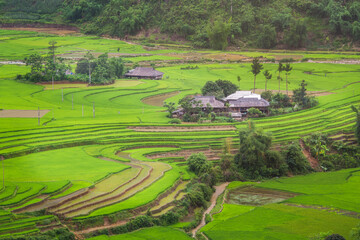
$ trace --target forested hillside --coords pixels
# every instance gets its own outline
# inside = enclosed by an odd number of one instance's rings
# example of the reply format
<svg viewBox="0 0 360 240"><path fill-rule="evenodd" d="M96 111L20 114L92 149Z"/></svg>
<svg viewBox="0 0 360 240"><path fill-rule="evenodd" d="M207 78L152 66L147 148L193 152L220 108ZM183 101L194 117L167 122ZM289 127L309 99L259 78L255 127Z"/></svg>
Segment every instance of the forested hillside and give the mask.
<svg viewBox="0 0 360 240"><path fill-rule="evenodd" d="M77 25L86 33L124 37L128 37L142 32L146 37L162 33L161 41L188 40L194 47L224 49L229 45L239 47L268 48L291 48L324 49L339 49L346 50L356 47L360 40L360 2L356 0L196 0L142 0L21 0L1 0L1 22L16 22L27 21L48 22ZM157 41L159 37L153 36L152 40Z"/></svg>

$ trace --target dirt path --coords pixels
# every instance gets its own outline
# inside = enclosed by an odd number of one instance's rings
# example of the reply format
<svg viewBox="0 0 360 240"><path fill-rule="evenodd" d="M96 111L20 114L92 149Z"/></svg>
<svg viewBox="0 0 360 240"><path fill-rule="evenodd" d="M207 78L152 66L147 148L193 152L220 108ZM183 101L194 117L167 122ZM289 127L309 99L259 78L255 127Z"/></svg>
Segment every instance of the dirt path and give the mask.
<svg viewBox="0 0 360 240"><path fill-rule="evenodd" d="M84 230L73 232L74 234L78 236L83 236L81 235L86 234L95 231L105 229L111 228L124 225L128 222L124 220L111 224L108 223L110 222L105 222L105 225L96 227L92 227Z"/></svg>
<svg viewBox="0 0 360 240"><path fill-rule="evenodd" d="M302 149L302 151L304 155L307 159L311 167L316 171L317 171L321 172L322 170L318 161L313 157L312 157L311 153L307 150L303 141L301 139L300 141L300 145Z"/></svg>
<svg viewBox="0 0 360 240"><path fill-rule="evenodd" d="M209 214L214 207L215 207L218 196L222 194L225 190L229 183L230 182L226 182L220 185L215 187L216 191L215 192L212 196L210 201L211 203L210 207L203 213L203 216L201 222L196 228L192 230L192 236L195 237L198 230L202 228L202 227L206 225L205 218L206 214Z"/></svg>
<svg viewBox="0 0 360 240"><path fill-rule="evenodd" d="M1 110L0 113L0 118L37 118L38 116L42 117L50 111L48 110L39 110L41 111L35 110Z"/></svg>

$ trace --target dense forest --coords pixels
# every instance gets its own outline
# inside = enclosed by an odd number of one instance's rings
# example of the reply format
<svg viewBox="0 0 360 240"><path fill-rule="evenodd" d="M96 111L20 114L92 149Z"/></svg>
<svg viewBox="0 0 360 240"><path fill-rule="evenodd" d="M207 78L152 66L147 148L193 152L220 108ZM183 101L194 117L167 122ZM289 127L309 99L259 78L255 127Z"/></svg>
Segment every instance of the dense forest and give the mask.
<svg viewBox="0 0 360 240"><path fill-rule="evenodd" d="M338 49L347 50L356 47L360 40L360 2L356 0L196 0L185 0L179 1L171 0L41 0L0 0L1 14L0 21L4 23L19 22L36 22L65 24L78 26L84 33L102 35L109 35L123 38L145 33L144 36L157 41L158 37L150 38L154 34L162 34L162 41L188 40L195 47L204 48L225 49L227 46L261 48L269 49L274 48L306 48L311 50L316 49Z"/></svg>

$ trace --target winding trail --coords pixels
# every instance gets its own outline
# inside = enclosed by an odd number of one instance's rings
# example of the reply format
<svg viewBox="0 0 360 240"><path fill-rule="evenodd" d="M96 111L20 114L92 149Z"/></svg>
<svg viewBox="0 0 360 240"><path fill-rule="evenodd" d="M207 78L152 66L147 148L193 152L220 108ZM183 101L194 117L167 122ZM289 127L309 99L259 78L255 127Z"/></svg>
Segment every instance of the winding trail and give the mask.
<svg viewBox="0 0 360 240"><path fill-rule="evenodd" d="M203 213L203 216L201 222L196 228L192 230L192 236L195 237L198 230L202 228L202 227L206 225L205 218L206 214L209 214L214 207L215 207L218 196L222 194L225 190L229 183L230 182L226 182L218 186L215 186L216 191L215 192L212 196L210 201L211 203L211 204L207 210Z"/></svg>

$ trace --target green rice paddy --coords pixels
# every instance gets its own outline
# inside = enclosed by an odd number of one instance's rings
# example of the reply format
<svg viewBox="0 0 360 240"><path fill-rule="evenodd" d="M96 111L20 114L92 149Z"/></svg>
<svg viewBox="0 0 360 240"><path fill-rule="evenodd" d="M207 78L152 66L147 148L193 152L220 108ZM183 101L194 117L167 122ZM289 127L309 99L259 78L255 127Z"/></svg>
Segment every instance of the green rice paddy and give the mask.
<svg viewBox="0 0 360 240"><path fill-rule="evenodd" d="M165 100L176 102L186 95L198 93L207 80L227 79L238 85L237 76L241 76L240 89L249 91L253 86L253 76L250 71L250 63L218 62L211 63L207 61L194 63L182 62L187 54L203 54L205 58L214 58L225 52L163 49L148 51L141 46L120 41L88 36L58 36L22 31L0 30L1 46L0 61L20 60L32 53L46 54L49 40L58 41L57 52L74 64L73 58L80 57L89 49L97 54L108 52L110 56L123 56L125 60L133 62L156 62L163 66L156 69L165 73L163 80L139 80L117 79L113 85L88 87L84 84L57 84L35 85L14 80L17 74L24 74L30 71L28 66L0 64L0 116L3 110L50 110L38 123L38 118L23 118L20 112L17 118L0 117L0 154L5 156L5 186L0 193L0 206L13 210L53 204L49 211L79 220L113 214L146 206L171 189L178 180L188 180L193 176L186 167L165 156L159 160L149 158L153 154L162 154L184 150L197 152L201 149L219 149L225 138L231 138L234 146L238 145L237 130L177 131L176 126L167 124L169 120L161 102L153 105L144 103L143 99L163 94L179 92ZM213 216L213 221L201 230L211 239L255 239L306 239L311 235L330 230L347 237L350 229L356 225L357 219L339 214L343 211L360 213L359 191L360 177L358 168L336 172L314 174L289 178L283 178L255 184L259 187L293 192L300 194L279 204L269 204L257 207L240 205L225 204L222 212ZM283 144L317 131L332 134L352 131L356 119L349 106L360 104L359 64L344 64L299 62L292 64L294 69L289 76L289 90L296 89L302 80L306 80L308 90L318 94L319 105L313 108L278 116L254 119L257 126L272 133L275 143ZM274 52L240 52L232 53L247 57L262 56L268 58L299 56L299 60L303 58L338 60L360 58L357 53L300 52ZM189 239L185 233L169 227L154 227L119 236L101 236L93 239ZM184 196L185 184L181 184L151 209L166 212L174 206L174 202ZM278 90L276 63L266 63L263 68L271 71L274 77L268 84L269 89ZM170 131L143 131L135 127L165 127L171 127ZM259 74L256 85L259 90L265 87L265 78ZM229 185L228 190L255 183L233 182ZM238 129L245 127L245 122L218 125L231 125ZM196 65L197 69L188 70L180 69ZM57 200L69 199L65 204L58 204ZM33 225L23 231L37 231ZM194 123L185 125L190 128L200 126ZM281 90L285 90L285 83L281 82ZM215 124L206 123L204 127Z"/></svg>

